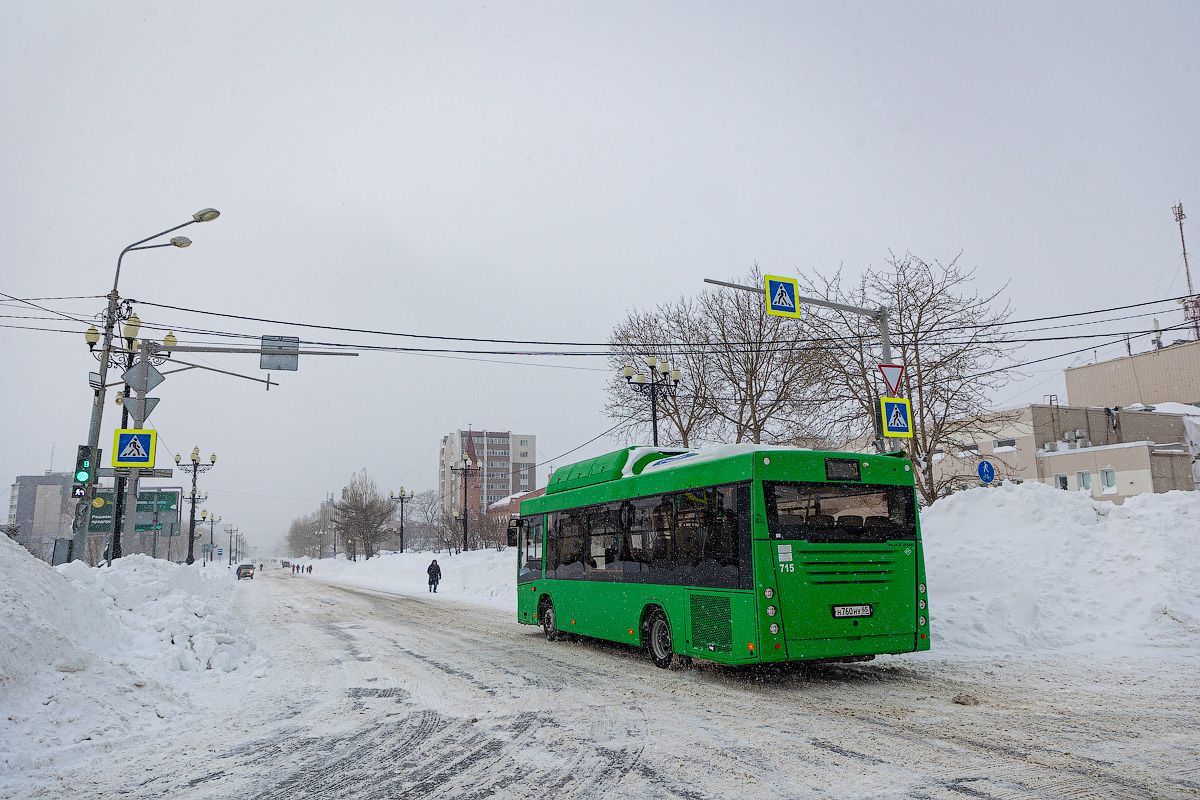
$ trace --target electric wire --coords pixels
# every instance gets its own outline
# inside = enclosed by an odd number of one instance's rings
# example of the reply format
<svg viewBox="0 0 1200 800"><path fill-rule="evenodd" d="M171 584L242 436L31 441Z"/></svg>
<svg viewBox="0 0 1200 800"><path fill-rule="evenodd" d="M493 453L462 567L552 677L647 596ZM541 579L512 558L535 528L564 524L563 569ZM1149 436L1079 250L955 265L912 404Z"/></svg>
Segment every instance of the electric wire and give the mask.
<svg viewBox="0 0 1200 800"><path fill-rule="evenodd" d="M485 337L468 337L425 334L312 323L236 314L159 303L139 299L132 302L152 307L237 320L341 332L443 341L540 346L577 347L600 347L609 346L609 342L596 342L504 339ZM1180 300L1190 296L1183 296L1070 313L988 323L955 326L948 330L960 330L970 328L985 329L994 327L1032 323L1126 310ZM670 343L645 343L649 347L664 347ZM824 337L842 339L855 337Z"/></svg>

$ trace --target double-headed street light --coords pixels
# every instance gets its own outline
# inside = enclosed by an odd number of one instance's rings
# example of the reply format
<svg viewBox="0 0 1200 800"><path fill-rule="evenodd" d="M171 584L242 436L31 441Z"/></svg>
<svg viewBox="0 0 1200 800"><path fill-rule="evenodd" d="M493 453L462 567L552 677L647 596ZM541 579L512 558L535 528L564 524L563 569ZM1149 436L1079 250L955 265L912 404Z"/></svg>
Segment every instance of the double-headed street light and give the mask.
<svg viewBox="0 0 1200 800"><path fill-rule="evenodd" d="M400 512L400 527L399 531L400 539L400 553L405 552L404 535L404 530L405 512L404 507L406 502L412 499L416 495L411 491L406 492L405 487L401 486L398 493L394 492L389 492L389 497L392 502L399 504Z"/></svg>
<svg viewBox="0 0 1200 800"><path fill-rule="evenodd" d="M195 506L197 502L197 480L200 473L206 472L214 466L217 458L215 452L210 455L208 464L201 464L200 453L198 446L193 448L189 458L190 463L183 462L179 454L174 455L177 467L183 471L192 475L192 487L190 499L191 508L190 513L188 551L186 562L189 566L194 563L194 548L196 516Z"/></svg>
<svg viewBox="0 0 1200 800"><path fill-rule="evenodd" d="M125 254L133 251L166 247L187 248L192 242L185 236L176 236L166 243L150 244L146 243L196 223L214 221L221 213L213 208L205 208L193 214L190 220L135 242L122 249L118 257L112 290L107 297L108 302L104 317L104 328L102 337L99 331L92 328L84 335L91 349L102 340L99 374L94 396L88 435L88 446L91 458L95 461L99 445L99 439L104 407L107 372L113 349L112 344L114 330L119 318L118 311L119 301L118 286L122 262ZM82 558L92 509L91 501L94 495L96 469L92 471L85 485L82 499L83 512L77 516L77 526L73 533L73 558Z"/></svg>
<svg viewBox="0 0 1200 800"><path fill-rule="evenodd" d="M644 359L649 375L639 372L632 366L625 366L619 373L633 390L650 398L653 446L658 446L657 418L658 414L658 394L673 397L682 378L682 372L676 368L666 359L647 354Z"/></svg>

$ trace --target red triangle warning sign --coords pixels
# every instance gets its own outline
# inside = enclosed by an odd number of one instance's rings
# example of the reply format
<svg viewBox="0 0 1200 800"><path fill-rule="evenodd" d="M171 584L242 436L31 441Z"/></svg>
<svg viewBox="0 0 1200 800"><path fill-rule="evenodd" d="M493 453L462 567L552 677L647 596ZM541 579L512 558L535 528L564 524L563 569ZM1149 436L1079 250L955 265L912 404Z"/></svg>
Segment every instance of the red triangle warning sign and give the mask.
<svg viewBox="0 0 1200 800"><path fill-rule="evenodd" d="M878 366L889 388L890 392L894 395L898 395L899 391L899 385L904 369L904 365L894 364L880 364Z"/></svg>

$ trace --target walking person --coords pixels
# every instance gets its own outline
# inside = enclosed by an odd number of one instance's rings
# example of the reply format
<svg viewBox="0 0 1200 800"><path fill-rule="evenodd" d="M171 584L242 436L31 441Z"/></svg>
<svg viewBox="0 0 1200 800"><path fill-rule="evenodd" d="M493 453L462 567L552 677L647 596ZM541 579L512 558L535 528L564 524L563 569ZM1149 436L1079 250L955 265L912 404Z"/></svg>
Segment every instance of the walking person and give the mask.
<svg viewBox="0 0 1200 800"><path fill-rule="evenodd" d="M434 559L427 569L429 590L432 593L436 593L438 584L442 576L441 570L436 559Z"/></svg>

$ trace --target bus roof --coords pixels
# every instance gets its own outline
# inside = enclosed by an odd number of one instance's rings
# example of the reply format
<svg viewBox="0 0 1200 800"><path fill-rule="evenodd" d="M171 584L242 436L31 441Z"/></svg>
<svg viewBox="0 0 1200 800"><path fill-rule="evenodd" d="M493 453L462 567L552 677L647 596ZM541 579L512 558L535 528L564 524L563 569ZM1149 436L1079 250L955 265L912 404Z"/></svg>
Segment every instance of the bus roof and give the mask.
<svg viewBox="0 0 1200 800"><path fill-rule="evenodd" d="M565 466L553 472L544 496L522 502L522 509L529 504L531 514L562 505L555 498L558 494L591 487L609 486L614 493L622 495L637 491L632 484L641 484L647 480L656 485L674 479L667 477L678 469L683 473L676 480L700 479L699 473L732 468L743 471L748 478L754 454L789 453L795 458L809 456L822 461L830 455L860 459L872 457L868 454L815 451L804 448L747 443L740 443L699 449L633 446ZM904 457L902 452L887 455Z"/></svg>

